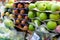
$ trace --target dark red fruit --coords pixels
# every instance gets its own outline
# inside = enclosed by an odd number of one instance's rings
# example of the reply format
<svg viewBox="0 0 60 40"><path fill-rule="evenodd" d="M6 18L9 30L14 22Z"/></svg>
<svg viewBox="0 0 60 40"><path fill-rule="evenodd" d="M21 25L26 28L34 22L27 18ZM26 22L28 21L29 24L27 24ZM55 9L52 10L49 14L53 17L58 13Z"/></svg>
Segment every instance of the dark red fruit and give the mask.
<svg viewBox="0 0 60 40"><path fill-rule="evenodd" d="M18 15L18 19L22 19L22 15Z"/></svg>
<svg viewBox="0 0 60 40"><path fill-rule="evenodd" d="M20 13L20 14L24 14L25 12L25 10L21 10Z"/></svg>

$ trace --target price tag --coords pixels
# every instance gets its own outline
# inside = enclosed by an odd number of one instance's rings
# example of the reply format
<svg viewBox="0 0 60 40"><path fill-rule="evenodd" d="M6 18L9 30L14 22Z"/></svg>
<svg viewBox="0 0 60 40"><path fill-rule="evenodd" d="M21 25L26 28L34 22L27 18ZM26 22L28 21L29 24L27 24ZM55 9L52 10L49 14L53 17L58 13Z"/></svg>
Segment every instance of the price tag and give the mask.
<svg viewBox="0 0 60 40"><path fill-rule="evenodd" d="M31 39L32 40L39 40L41 38L35 33L34 33Z"/></svg>

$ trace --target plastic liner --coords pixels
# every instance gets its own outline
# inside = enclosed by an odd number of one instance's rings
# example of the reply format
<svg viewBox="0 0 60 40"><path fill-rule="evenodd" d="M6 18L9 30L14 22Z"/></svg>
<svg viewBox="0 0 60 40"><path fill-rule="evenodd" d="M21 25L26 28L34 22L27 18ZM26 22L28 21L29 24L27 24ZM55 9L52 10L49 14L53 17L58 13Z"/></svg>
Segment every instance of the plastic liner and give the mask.
<svg viewBox="0 0 60 40"><path fill-rule="evenodd" d="M0 23L0 40L24 40L25 35L24 37L25 33L23 32L18 32L13 28L10 29L5 26L4 23ZM3 25L3 26L2 27L2 25Z"/></svg>

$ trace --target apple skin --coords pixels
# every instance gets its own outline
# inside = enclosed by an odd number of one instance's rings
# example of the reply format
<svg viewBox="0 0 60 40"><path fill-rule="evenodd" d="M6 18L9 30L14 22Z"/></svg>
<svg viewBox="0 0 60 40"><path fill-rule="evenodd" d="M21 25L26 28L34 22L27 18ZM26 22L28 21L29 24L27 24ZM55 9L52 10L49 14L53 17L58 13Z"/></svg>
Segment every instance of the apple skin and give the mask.
<svg viewBox="0 0 60 40"><path fill-rule="evenodd" d="M32 4L32 2L29 6L29 10L33 10L35 8L35 4Z"/></svg>
<svg viewBox="0 0 60 40"><path fill-rule="evenodd" d="M60 11L60 4L58 7L58 11Z"/></svg>
<svg viewBox="0 0 60 40"><path fill-rule="evenodd" d="M45 5L46 3L46 8L47 10L51 10L52 3L50 2L46 2Z"/></svg>
<svg viewBox="0 0 60 40"><path fill-rule="evenodd" d="M60 2L57 2L58 11L60 11Z"/></svg>
<svg viewBox="0 0 60 40"><path fill-rule="evenodd" d="M58 7L56 3L54 4L52 4L51 9L52 12L58 11Z"/></svg>
<svg viewBox="0 0 60 40"><path fill-rule="evenodd" d="M29 30L32 31L36 30L35 29L34 26L30 24L29 26Z"/></svg>
<svg viewBox="0 0 60 40"><path fill-rule="evenodd" d="M56 28L56 32L59 33L60 33L60 26L59 24Z"/></svg>
<svg viewBox="0 0 60 40"><path fill-rule="evenodd" d="M42 20L42 21L47 19L47 17L46 13L42 13L39 15L39 19Z"/></svg>
<svg viewBox="0 0 60 40"><path fill-rule="evenodd" d="M46 10L46 6L45 3L42 3L38 5L37 8L38 9L41 11L45 11Z"/></svg>
<svg viewBox="0 0 60 40"><path fill-rule="evenodd" d="M29 11L28 16L30 19L35 17L35 14L31 11Z"/></svg>
<svg viewBox="0 0 60 40"><path fill-rule="evenodd" d="M15 25L14 25L13 21L9 20L11 19L6 19L5 18L4 23L7 28L12 28L13 26L13 29Z"/></svg>
<svg viewBox="0 0 60 40"><path fill-rule="evenodd" d="M36 16L39 17L40 13L41 12L36 12Z"/></svg>
<svg viewBox="0 0 60 40"><path fill-rule="evenodd" d="M9 0L9 3L14 3L14 0Z"/></svg>
<svg viewBox="0 0 60 40"><path fill-rule="evenodd" d="M49 18L54 20L58 20L59 18L59 14L50 14Z"/></svg>
<svg viewBox="0 0 60 40"><path fill-rule="evenodd" d="M38 1L36 2L35 3L36 8L40 3L40 1Z"/></svg>
<svg viewBox="0 0 60 40"><path fill-rule="evenodd" d="M42 23L38 20L34 20L34 23L37 23L38 26L42 25L40 24Z"/></svg>
<svg viewBox="0 0 60 40"><path fill-rule="evenodd" d="M58 19L57 23L60 25L60 20L59 21ZM60 16L59 14L59 18L60 19Z"/></svg>
<svg viewBox="0 0 60 40"><path fill-rule="evenodd" d="M12 8L13 3L9 3L5 5L7 9L8 8Z"/></svg>
<svg viewBox="0 0 60 40"><path fill-rule="evenodd" d="M47 28L50 30L54 30L57 26L57 23L53 21L49 21L47 24Z"/></svg>

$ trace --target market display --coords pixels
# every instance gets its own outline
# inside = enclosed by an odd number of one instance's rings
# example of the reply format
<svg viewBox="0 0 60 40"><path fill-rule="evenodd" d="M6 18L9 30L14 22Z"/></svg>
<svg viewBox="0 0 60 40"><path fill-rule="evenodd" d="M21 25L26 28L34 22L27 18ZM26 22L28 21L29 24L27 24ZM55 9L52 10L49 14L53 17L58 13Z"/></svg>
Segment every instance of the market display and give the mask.
<svg viewBox="0 0 60 40"><path fill-rule="evenodd" d="M14 38L12 38L16 35L16 31L12 29L11 31L8 27L6 27L2 19L0 19L0 40L14 40Z"/></svg>
<svg viewBox="0 0 60 40"><path fill-rule="evenodd" d="M0 29L0 33L2 34L0 38L2 39L0 40L25 40L26 38L27 36L24 35L24 34L28 35L28 34L32 35L32 36L31 40L33 39L33 37L35 40L39 40L37 39L41 40L55 40L53 38L57 35L59 35L60 33L60 13L59 15L60 11L60 2L50 1L38 1L34 3L22 2L17 2L15 3L14 1L10 0L8 4L7 2L5 5L4 14L3 12L1 16L3 17L0 21L0 25L1 25ZM5 34L7 34L7 38L6 35L4 37L4 33ZM39 38L35 39L34 36L37 37ZM3 28L2 26L3 23ZM25 36L25 37L24 39L23 35L24 37ZM28 39L30 40L29 37ZM21 36L20 34L21 32Z"/></svg>
<svg viewBox="0 0 60 40"><path fill-rule="evenodd" d="M30 3L29 8L32 8L32 10L31 11L29 11L28 16L29 18L33 20L34 19L38 20L42 22L43 21L47 20L47 19L51 19L47 21L48 23L47 24L49 26L48 24L51 24L50 26L52 25L53 26L54 23L54 27L56 27L57 26L57 23L53 21L56 21L59 20L60 17L59 17L59 13L53 13L53 11L52 10L55 10L55 12L57 11L60 11L59 9L60 8L58 4L58 2L54 2L54 3L47 1L45 3L43 0L42 2L37 1L35 4L33 3L34 5L32 5ZM39 11L35 10L36 7ZM37 6L36 4L39 4L40 6ZM56 8L54 8L56 5L58 6ZM50 6L50 3L52 6ZM54 4L55 6L53 7ZM46 11L48 11L47 13ZM51 12L49 12L50 10ZM46 5L49 5L49 6ZM34 10L35 10L35 13ZM35 5L35 7L34 6ZM42 7L40 8L40 7ZM50 7L48 8L48 7ZM42 11L40 12L40 11ZM40 14L38 15L38 14ZM38 17L36 18L36 17ZM51 21L49 22L49 21ZM33 6L33 7L32 7ZM53 7L53 8L52 7ZM58 8L59 7L59 8ZM50 9L49 8L50 8ZM48 9L49 9L49 10ZM37 11L37 12L36 11ZM45 12L44 11L45 11ZM51 22L51 23L50 22ZM56 25L56 26L55 26ZM52 28L52 27L51 28Z"/></svg>
<svg viewBox="0 0 60 40"><path fill-rule="evenodd" d="M35 31L42 32L47 34L47 33L50 35L54 35L52 34L49 33L52 33L59 34L60 32L59 31L60 27L59 29L60 25L59 27L60 23L59 25L60 21L59 23L60 19L60 13L59 15L60 11L60 5L59 4L60 2L55 2L51 1L53 2L47 1L38 1L34 3L31 3L29 6L29 11L28 16L31 20L30 24L31 22L33 26L34 24L35 28ZM53 37L49 36L51 37L50 40L54 40L53 39L54 36ZM45 40L45 38L46 37L43 37L44 39L41 40ZM38 33L37 32L37 34L38 34ZM44 34L43 33L43 35L44 35Z"/></svg>
<svg viewBox="0 0 60 40"><path fill-rule="evenodd" d="M30 24L29 26L29 30L32 31L36 30L35 29L34 26Z"/></svg>
<svg viewBox="0 0 60 40"><path fill-rule="evenodd" d="M24 33L25 34L25 32L23 32L22 33L20 32L18 33L17 31L18 31L18 29L19 29L19 31L20 31L20 25L22 26L21 28L23 28L21 30L25 31L24 30L27 30L27 27L28 27L27 21L29 21L29 19L27 15L27 13L25 13L25 8L21 8L21 12L19 12L20 11L20 9L17 8L17 7L14 6L15 3L11 1L9 1L10 2L5 5L4 13L2 13L2 19L3 19L3 22L5 26L4 27L6 27L6 30L9 31L9 32L6 33L6 34L9 36L4 38L2 37L1 40L25 40L24 36L25 37ZM23 4L24 5L23 3L20 4L20 3L18 5L15 5L18 6L20 8L20 5L22 5ZM7 33L10 33L10 31L9 30L11 30L11 32L12 32L11 34L8 35ZM8 39L8 37L12 37ZM28 10L26 12L28 12ZM0 25L2 25L1 23ZM14 34L12 34L13 32ZM4 29L3 30L5 31ZM10 4L12 4L10 5ZM19 28L17 29L17 28ZM3 32L1 31L3 33ZM6 35L4 34L4 35ZM11 35L13 35L11 36ZM17 4L17 3L16 3ZM17 14L16 14L17 13ZM19 14L18 14L19 13ZM18 15L17 14L18 14ZM2 28L1 28L2 29ZM8 30L7 30L8 29ZM18 35L17 35L18 34ZM10 35L10 36L9 35Z"/></svg>

